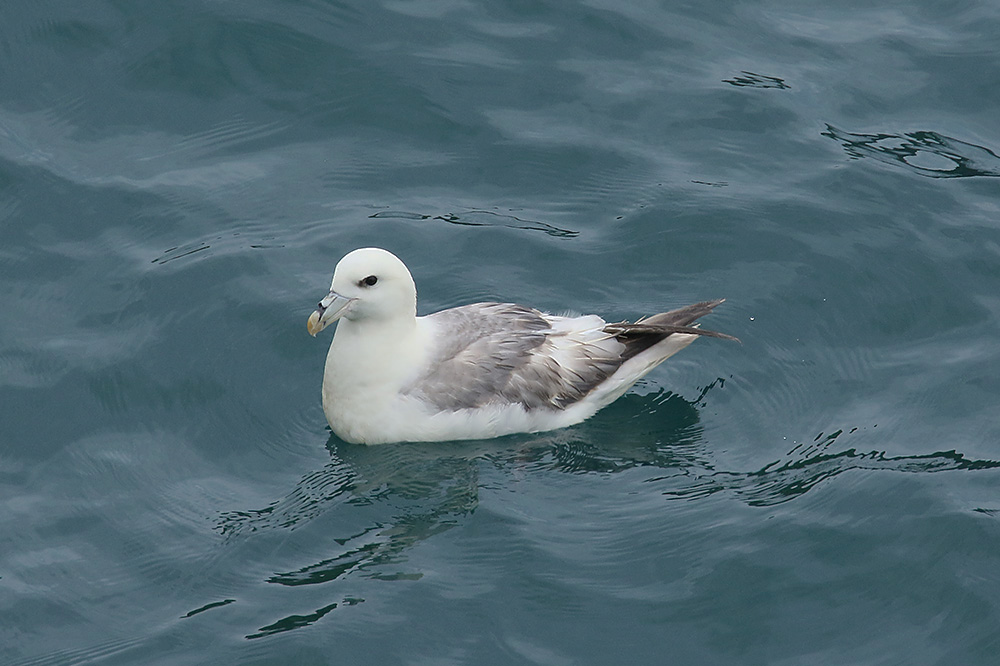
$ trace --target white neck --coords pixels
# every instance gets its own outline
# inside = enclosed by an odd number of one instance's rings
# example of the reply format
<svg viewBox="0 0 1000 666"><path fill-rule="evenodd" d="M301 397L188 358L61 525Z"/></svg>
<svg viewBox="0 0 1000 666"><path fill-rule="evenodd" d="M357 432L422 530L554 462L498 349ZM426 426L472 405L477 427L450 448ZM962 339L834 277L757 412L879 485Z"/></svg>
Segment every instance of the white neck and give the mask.
<svg viewBox="0 0 1000 666"><path fill-rule="evenodd" d="M323 385L323 407L331 424L351 422L365 414L379 414L390 407L386 400L415 379L415 373L425 367L425 354L421 339L422 327L418 326L417 317L410 316L378 321L364 320L354 321L340 320L327 357Z"/></svg>
<svg viewBox="0 0 1000 666"><path fill-rule="evenodd" d="M356 386L371 383L383 383L398 372L400 356L409 356L413 354L417 329L416 318L411 316L379 321L362 320L358 321L342 320L337 323L337 327L331 347L327 365L334 360L337 373L349 372L351 383Z"/></svg>

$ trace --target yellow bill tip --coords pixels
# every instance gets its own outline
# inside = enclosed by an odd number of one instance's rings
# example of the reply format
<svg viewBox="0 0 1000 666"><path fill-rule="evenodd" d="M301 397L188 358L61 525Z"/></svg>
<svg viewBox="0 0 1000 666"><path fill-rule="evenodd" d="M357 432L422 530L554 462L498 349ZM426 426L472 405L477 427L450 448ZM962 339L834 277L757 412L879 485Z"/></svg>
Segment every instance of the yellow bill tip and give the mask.
<svg viewBox="0 0 1000 666"><path fill-rule="evenodd" d="M320 324L320 315L319 311L314 311L309 317L307 321L307 329L310 335L315 337L322 328Z"/></svg>

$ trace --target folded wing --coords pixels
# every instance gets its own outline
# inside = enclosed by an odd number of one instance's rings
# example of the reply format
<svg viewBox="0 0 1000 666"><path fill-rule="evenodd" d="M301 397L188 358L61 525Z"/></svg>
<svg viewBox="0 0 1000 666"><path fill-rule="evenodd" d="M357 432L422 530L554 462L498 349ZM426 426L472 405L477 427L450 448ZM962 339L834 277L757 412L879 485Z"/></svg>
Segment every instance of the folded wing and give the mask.
<svg viewBox="0 0 1000 666"><path fill-rule="evenodd" d="M435 338L441 341L425 373L403 391L440 410L455 410L475 408L491 404L519 404L526 410L560 410L576 402L614 374L626 361L676 333L735 339L727 335L692 327L692 323L723 301L719 300L700 303L650 317L635 323L608 324L598 316L566 317L552 316L520 305L500 303L480 303L441 311L425 318L441 333Z"/></svg>

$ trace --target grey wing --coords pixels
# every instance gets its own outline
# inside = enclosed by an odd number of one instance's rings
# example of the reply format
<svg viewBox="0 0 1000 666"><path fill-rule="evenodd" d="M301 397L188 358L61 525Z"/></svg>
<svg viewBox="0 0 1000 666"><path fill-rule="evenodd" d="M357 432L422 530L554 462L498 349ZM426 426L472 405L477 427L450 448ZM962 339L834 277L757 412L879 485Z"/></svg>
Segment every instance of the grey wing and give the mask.
<svg viewBox="0 0 1000 666"><path fill-rule="evenodd" d="M432 359L427 372L404 391L439 409L452 410L480 407L489 404L521 404L526 410L543 409L558 410L578 401L611 376L628 360L676 333L735 339L727 335L692 327L692 323L723 301L701 302L633 323L608 324L595 315L580 317L554 317L523 306L498 303L483 303L455 308L430 315L440 334L437 355Z"/></svg>
<svg viewBox="0 0 1000 666"><path fill-rule="evenodd" d="M604 321L595 316L575 319L549 316L527 307L511 304L481 303L443 311L430 316L441 334L440 347L426 374L404 391L439 409L452 410L480 407L489 404L520 404L526 409L559 409L578 400L615 371L623 361L622 353L626 347L603 331Z"/></svg>

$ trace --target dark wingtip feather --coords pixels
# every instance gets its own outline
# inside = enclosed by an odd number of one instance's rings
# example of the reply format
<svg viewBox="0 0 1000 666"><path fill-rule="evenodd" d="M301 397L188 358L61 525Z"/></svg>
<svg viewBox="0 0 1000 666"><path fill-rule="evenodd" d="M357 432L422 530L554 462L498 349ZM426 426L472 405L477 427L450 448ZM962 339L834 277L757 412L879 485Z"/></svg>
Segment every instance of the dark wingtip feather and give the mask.
<svg viewBox="0 0 1000 666"><path fill-rule="evenodd" d="M624 322L617 324L612 324L605 326L604 331L613 335L657 335L664 336L674 333L690 334L742 342L739 338L723 333L705 329L695 326L671 325L649 325L644 322L639 324L631 324Z"/></svg>
<svg viewBox="0 0 1000 666"><path fill-rule="evenodd" d="M717 306L724 302L725 298L700 302L667 312L654 315L635 323L624 322L606 325L604 329L607 333L617 336L658 336L665 337L670 334L675 333L691 334L730 340L742 343L739 339L734 336L714 331L702 329L691 325L699 318L709 313Z"/></svg>
<svg viewBox="0 0 1000 666"><path fill-rule="evenodd" d="M740 339L734 336L716 331L708 330L695 326L682 326L670 327L665 327L672 333L681 333L692 334L729 340L742 343Z"/></svg>

